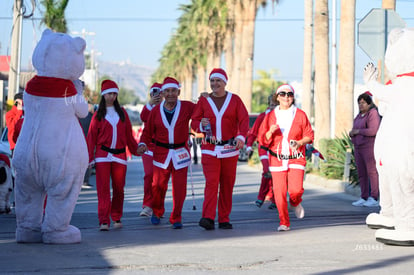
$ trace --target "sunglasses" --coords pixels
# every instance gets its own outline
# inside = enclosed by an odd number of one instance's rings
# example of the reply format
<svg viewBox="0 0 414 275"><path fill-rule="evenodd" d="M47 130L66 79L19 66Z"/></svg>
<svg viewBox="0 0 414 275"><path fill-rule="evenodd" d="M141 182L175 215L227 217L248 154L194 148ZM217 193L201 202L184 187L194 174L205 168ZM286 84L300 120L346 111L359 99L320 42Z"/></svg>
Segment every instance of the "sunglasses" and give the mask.
<svg viewBox="0 0 414 275"><path fill-rule="evenodd" d="M288 96L289 97L294 97L294 96L293 92L287 92L281 91L283 92L278 93L279 96L284 97Z"/></svg>

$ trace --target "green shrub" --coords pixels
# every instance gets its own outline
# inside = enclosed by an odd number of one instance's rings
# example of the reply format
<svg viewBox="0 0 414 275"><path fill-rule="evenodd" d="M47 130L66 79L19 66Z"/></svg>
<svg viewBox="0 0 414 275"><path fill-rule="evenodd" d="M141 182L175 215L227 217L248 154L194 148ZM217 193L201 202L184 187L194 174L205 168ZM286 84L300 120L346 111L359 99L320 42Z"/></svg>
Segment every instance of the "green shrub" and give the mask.
<svg viewBox="0 0 414 275"><path fill-rule="evenodd" d="M349 182L354 185L358 185L358 176L355 163L354 152L354 148L350 138L347 133L343 133L342 138L337 137L333 139L324 139L320 140L320 150L324 156L327 162L320 162L320 174L325 177L331 179L337 179L342 180L344 175L344 169L347 149L351 149L351 156L350 171Z"/></svg>
<svg viewBox="0 0 414 275"><path fill-rule="evenodd" d="M249 165L256 165L260 163L260 158L258 154L258 143L256 142L255 141L252 147L253 151L253 153L249 159L248 162Z"/></svg>

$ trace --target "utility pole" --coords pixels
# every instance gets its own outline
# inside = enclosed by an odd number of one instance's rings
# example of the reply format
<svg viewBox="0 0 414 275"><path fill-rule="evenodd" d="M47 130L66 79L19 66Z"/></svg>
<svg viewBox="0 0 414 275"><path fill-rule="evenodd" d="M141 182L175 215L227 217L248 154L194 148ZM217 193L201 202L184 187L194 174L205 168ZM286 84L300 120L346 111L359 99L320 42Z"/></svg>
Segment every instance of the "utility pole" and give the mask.
<svg viewBox="0 0 414 275"><path fill-rule="evenodd" d="M336 69L337 65L336 57L337 53L337 47L336 24L336 0L332 0L332 25L331 32L332 38L331 45L331 73L330 77L331 81L330 93L331 99L330 106L331 110L331 114L330 137L333 138L335 137L336 117L336 103L337 93L336 95L337 90L336 79L337 73Z"/></svg>
<svg viewBox="0 0 414 275"><path fill-rule="evenodd" d="M85 52L85 55L89 55L89 68L86 67L82 78L90 89L94 91L98 90L97 89L96 81L97 77L97 74L95 60L95 56L101 54L100 52L96 52L93 47L93 39L90 47L89 45L90 50L89 52ZM89 32L87 31L83 28L80 32L76 31L72 31L71 34L76 35L80 35L86 42L86 36L94 36L97 34L94 32ZM88 42L87 45L89 44Z"/></svg>
<svg viewBox="0 0 414 275"><path fill-rule="evenodd" d="M19 92L20 72L21 47L22 22L23 17L22 10L23 0L15 0L13 10L13 26L12 33L11 56L10 67L9 72L8 95L8 102L12 102L15 94Z"/></svg>

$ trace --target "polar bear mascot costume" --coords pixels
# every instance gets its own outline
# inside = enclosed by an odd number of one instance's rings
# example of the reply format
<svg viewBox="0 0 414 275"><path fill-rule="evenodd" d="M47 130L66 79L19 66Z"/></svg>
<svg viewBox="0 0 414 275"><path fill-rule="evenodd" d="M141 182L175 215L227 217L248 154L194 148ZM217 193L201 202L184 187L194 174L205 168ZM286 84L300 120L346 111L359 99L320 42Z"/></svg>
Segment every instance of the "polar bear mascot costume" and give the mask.
<svg viewBox="0 0 414 275"><path fill-rule="evenodd" d="M377 100L380 113L383 117L376 138L374 150L379 174L380 202L381 210L379 214L373 213L367 217L366 222L370 228L378 229L375 234L376 240L385 244L405 246L414 246L414 129L412 122L414 114L414 28L407 28L403 29L394 29L389 33L387 50L385 56L385 64L391 80L385 85L376 82L377 70L371 62L364 68L364 80L368 89Z"/></svg>
<svg viewBox="0 0 414 275"><path fill-rule="evenodd" d="M17 224L16 235L16 241L20 243L31 243L38 242L59 244L72 243L79 243L81 239L80 229L69 225L83 181L84 174L88 165L88 153L85 138L78 119L86 116L88 112L88 106L82 94L83 86L78 78L83 74L85 66L84 59L85 42L81 37L74 38L62 33L56 33L46 28L32 55L32 61L37 73L28 83L24 93L25 117L21 132L15 148L12 164L15 171L15 207ZM45 198L46 206L44 210Z"/></svg>

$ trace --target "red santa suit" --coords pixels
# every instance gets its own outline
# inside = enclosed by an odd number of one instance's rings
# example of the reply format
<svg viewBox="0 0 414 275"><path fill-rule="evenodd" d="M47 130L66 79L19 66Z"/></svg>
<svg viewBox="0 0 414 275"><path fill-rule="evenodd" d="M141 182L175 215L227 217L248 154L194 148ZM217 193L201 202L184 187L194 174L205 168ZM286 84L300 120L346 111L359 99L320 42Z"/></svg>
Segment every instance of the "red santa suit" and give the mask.
<svg viewBox="0 0 414 275"><path fill-rule="evenodd" d="M9 112L7 112L5 117L7 128L8 126L8 140L10 145L10 149L13 151L15 147L16 143L13 139L14 132L15 130L15 126L18 120L22 117L23 113L23 110L19 110L14 104L12 108Z"/></svg>
<svg viewBox="0 0 414 275"><path fill-rule="evenodd" d="M111 107L106 107L106 113L105 118L98 120L97 115L99 110L93 115L87 137L87 141L90 163L96 162L96 184L98 199L98 216L100 224L110 224L110 216L113 221L120 221L123 213L124 193L125 180L127 167L126 146L128 146L131 152L136 156L138 145L132 133L132 126L127 112L122 108L125 119L126 120L122 121L113 106ZM110 180L112 178L113 199L111 203Z"/></svg>
<svg viewBox="0 0 414 275"><path fill-rule="evenodd" d="M204 139L201 145L203 172L206 179L202 217L215 221L217 202L218 200L218 223L228 223L232 205L232 195L235 182L238 157L239 151L235 146L234 139L239 138L244 142L249 129L249 119L247 110L239 96L226 91L225 102L219 111L211 97L200 97L195 109L192 119L191 128L198 132L203 132L204 130L201 124L201 118L209 118L211 125L212 133L219 142L215 144L208 143Z"/></svg>
<svg viewBox="0 0 414 275"><path fill-rule="evenodd" d="M258 138L259 143L268 148L270 157L270 165L269 169L272 173L273 185L273 190L279 215L281 225L290 226L290 222L288 213L287 198L286 194L289 193L290 204L295 207L301 203L303 191L303 180L306 163L305 146L301 146L293 153L289 143L292 140L300 140L304 137L309 137L313 142L314 136L313 130L305 113L293 105L287 110L281 110L278 105L273 111L266 115L260 127ZM269 130L272 125L279 125L279 127L268 141L264 136Z"/></svg>
<svg viewBox="0 0 414 275"><path fill-rule="evenodd" d="M153 150L155 145L152 142L147 145L148 150L142 155L142 158L144 170L144 194L142 208L148 207L152 208L152 193L153 171ZM154 106L153 106L148 103L144 106L140 116L142 121L146 124L148 120L149 115Z"/></svg>
<svg viewBox="0 0 414 275"><path fill-rule="evenodd" d="M173 208L169 220L171 224L182 223L182 209L186 195L187 185L187 171L191 160L188 143L189 122L195 105L191 102L178 100L170 124L164 110L165 101L154 107L150 113L142 135L140 144L144 143L147 147L152 143L156 144L153 148L153 173L152 196L152 202L153 216L160 217L164 215L165 210L164 205L165 197L168 187L168 182L171 175L172 179Z"/></svg>
<svg viewBox="0 0 414 275"><path fill-rule="evenodd" d="M261 146L259 143L258 150L259 158L262 164L262 170L263 170L262 174L261 183L257 199L263 202L268 194L271 199L271 203L275 203L274 197L272 189L272 180L270 175L269 177L269 160L268 153L265 149L261 148ZM256 120L253 126L250 130L248 134L247 141L246 145L248 149L252 147L254 142L256 141L260 126L264 119L266 114L270 112L270 109L268 109L259 115Z"/></svg>

